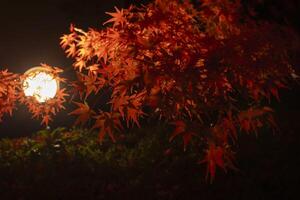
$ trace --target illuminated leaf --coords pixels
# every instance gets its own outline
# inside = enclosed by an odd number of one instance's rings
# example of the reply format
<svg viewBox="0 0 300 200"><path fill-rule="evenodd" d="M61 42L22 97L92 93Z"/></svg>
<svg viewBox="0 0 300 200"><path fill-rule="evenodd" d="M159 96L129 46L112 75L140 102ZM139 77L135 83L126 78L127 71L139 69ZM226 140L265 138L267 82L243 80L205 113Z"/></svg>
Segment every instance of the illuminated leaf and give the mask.
<svg viewBox="0 0 300 200"><path fill-rule="evenodd" d="M106 14L110 15L112 18L105 22L104 25L108 23L113 23L113 26L115 26L119 24L121 24L122 27L126 21L126 18L124 17L124 13L123 9L119 10L116 6L115 8L116 12L106 12Z"/></svg>
<svg viewBox="0 0 300 200"><path fill-rule="evenodd" d="M75 125L87 123L86 122L96 113L91 109L90 108L86 102L84 103L74 102L78 107L78 108L70 113L68 114L71 115L77 115L78 117L75 122Z"/></svg>
<svg viewBox="0 0 300 200"><path fill-rule="evenodd" d="M66 51L67 55L67 57L75 57L77 50L75 43L71 43L73 44L70 44Z"/></svg>
<svg viewBox="0 0 300 200"><path fill-rule="evenodd" d="M106 134L108 134L112 141L115 142L116 142L116 140L114 134L115 131L120 131L118 130L122 129L122 125L119 118L121 117L117 114L110 113L106 112L103 112L101 113L95 117L96 119L96 121L93 127L93 129L98 128L100 129L99 135L99 139L101 143L102 142Z"/></svg>

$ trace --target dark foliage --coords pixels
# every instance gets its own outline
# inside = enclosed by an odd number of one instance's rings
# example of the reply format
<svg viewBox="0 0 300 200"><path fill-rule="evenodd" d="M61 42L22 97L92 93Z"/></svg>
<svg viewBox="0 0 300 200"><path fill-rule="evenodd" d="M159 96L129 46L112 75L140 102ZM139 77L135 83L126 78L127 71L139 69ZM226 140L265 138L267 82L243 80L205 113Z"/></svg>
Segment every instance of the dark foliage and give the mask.
<svg viewBox="0 0 300 200"><path fill-rule="evenodd" d="M180 140L176 140L170 145L167 137L164 133L169 128L165 126L149 126L142 129L131 130L127 137L119 138L118 142L112 145L108 139L101 144L96 141L97 133L79 129L73 130L58 129L54 131L41 131L31 138L23 138L11 140L5 139L0 141L0 199L122 199L257 199L269 199L273 198L290 199L297 199L300 176L298 168L300 160L298 147L300 139L296 131L300 128L297 122L299 111L294 95L290 92L284 95L282 100L285 106L277 106L279 122L282 132L275 135L266 130L259 132L260 136L256 138L252 135L241 135L237 156L239 170L226 173L218 171L218 178L211 184L207 184L203 178L206 166L195 164L195 159L199 159L191 147L184 153L181 148L175 147L181 145Z"/></svg>

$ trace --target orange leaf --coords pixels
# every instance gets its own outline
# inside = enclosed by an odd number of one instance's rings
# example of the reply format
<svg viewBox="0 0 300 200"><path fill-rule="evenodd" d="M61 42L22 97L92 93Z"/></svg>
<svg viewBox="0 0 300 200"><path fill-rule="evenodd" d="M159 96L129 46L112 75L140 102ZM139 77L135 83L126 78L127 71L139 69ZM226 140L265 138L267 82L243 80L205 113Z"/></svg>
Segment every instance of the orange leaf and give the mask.
<svg viewBox="0 0 300 200"><path fill-rule="evenodd" d="M215 176L216 170L216 166L220 167L225 170L224 154L224 150L220 146L216 146L214 143L210 144L205 156L204 160L200 162L206 162L207 164L207 173L206 177L210 176L210 182L212 182Z"/></svg>
<svg viewBox="0 0 300 200"><path fill-rule="evenodd" d="M113 26L115 26L119 24L121 24L122 28L125 22L126 22L126 18L124 16L124 11L123 9L119 10L116 6L115 8L116 12L107 12L105 13L109 15L113 17L104 23L102 24L104 25L108 23L113 23Z"/></svg>
<svg viewBox="0 0 300 200"><path fill-rule="evenodd" d="M75 125L82 124L86 123L91 117L91 116L95 114L96 113L92 110L90 108L87 103L85 103L73 102L80 108L78 108L70 113L68 114L71 115L78 115L78 117L76 121L75 120Z"/></svg>
<svg viewBox="0 0 300 200"><path fill-rule="evenodd" d="M117 113L113 113L103 112L94 118L96 118L96 121L92 129L99 128L100 128L99 137L100 142L102 142L106 134L108 134L112 141L115 142L116 142L115 136L114 135L114 131L119 130L123 128L121 123L120 121L120 117Z"/></svg>
<svg viewBox="0 0 300 200"><path fill-rule="evenodd" d="M41 124L46 124L44 125L48 126L50 120L51 122L52 118L48 115L44 115L46 116L43 116L43 120L42 120Z"/></svg>
<svg viewBox="0 0 300 200"><path fill-rule="evenodd" d="M187 146L191 140L192 138L192 136L196 136L196 133L190 130L188 130L185 122L181 120L179 120L172 123L176 125L175 129L169 139L170 143L176 136L181 135L182 135L183 139L184 149L185 152Z"/></svg>
<svg viewBox="0 0 300 200"><path fill-rule="evenodd" d="M70 44L68 49L66 50L67 56L68 57L75 57L77 49L76 50L76 46L73 42L72 44Z"/></svg>

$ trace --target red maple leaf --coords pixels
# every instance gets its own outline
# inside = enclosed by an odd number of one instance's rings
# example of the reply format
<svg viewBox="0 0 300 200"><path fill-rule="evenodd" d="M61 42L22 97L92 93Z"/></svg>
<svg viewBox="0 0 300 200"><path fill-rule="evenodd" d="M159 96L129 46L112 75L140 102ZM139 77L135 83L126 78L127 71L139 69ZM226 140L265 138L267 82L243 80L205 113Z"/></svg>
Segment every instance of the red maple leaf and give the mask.
<svg viewBox="0 0 300 200"><path fill-rule="evenodd" d="M184 121L180 120L173 122L174 126L175 124L175 129L169 139L170 143L176 136L181 135L182 135L183 139L184 149L185 152L187 146L191 140L192 138L192 136L196 136L197 134L193 131L188 129L186 123Z"/></svg>
<svg viewBox="0 0 300 200"><path fill-rule="evenodd" d="M96 118L96 121L92 129L99 128L100 130L99 134L99 138L100 142L102 142L106 134L108 134L112 141L115 142L116 142L116 140L114 134L115 131L118 131L123 128L121 123L120 120L120 115L119 115L116 113L102 112L94 118Z"/></svg>
<svg viewBox="0 0 300 200"><path fill-rule="evenodd" d="M126 18L124 16L124 11L123 9L119 10L116 6L115 8L116 12L107 12L105 13L109 15L113 17L104 23L102 24L104 25L108 23L113 23L113 26L118 26L116 25L121 24L122 28L125 22L126 22Z"/></svg>
<svg viewBox="0 0 300 200"><path fill-rule="evenodd" d="M207 171L206 178L210 177L210 182L212 182L214 180L216 172L216 167L219 167L226 171L227 167L237 170L232 161L234 158L233 154L227 147L219 146L215 145L214 143L210 143L208 148L206 151L205 158L201 161L198 163L207 163Z"/></svg>
<svg viewBox="0 0 300 200"><path fill-rule="evenodd" d="M95 113L92 109L90 109L89 105L85 102L86 103L73 102L80 108L78 108L70 113L68 114L71 115L78 115L78 117L76 121L75 120L75 125L79 124L83 124L87 122Z"/></svg>

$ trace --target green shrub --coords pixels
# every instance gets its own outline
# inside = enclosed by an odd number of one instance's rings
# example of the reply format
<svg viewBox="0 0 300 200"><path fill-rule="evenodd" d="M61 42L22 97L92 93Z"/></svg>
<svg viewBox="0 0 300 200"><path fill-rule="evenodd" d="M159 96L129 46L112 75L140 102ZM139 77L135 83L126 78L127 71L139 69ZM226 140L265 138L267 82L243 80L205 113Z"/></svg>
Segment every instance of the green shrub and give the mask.
<svg viewBox="0 0 300 200"><path fill-rule="evenodd" d="M131 196L133 192L137 195L147 193L149 198L162 198L174 193L173 189L177 190L179 186L177 184L186 179L197 181L201 180L197 171L200 167L196 164L197 159L196 154L191 151L183 152L181 147L181 143L174 141L171 146L165 133L168 127L159 126L157 127L131 130L125 137L121 135L117 143L113 144L108 140L101 143L97 140L98 134L87 130L79 129L68 130L61 128L52 131L48 130L40 131L30 138L4 139L0 140L0 189L0 199L31 199L35 198L50 199L102 199L102 198ZM184 173L177 172L187 170L190 177Z"/></svg>

